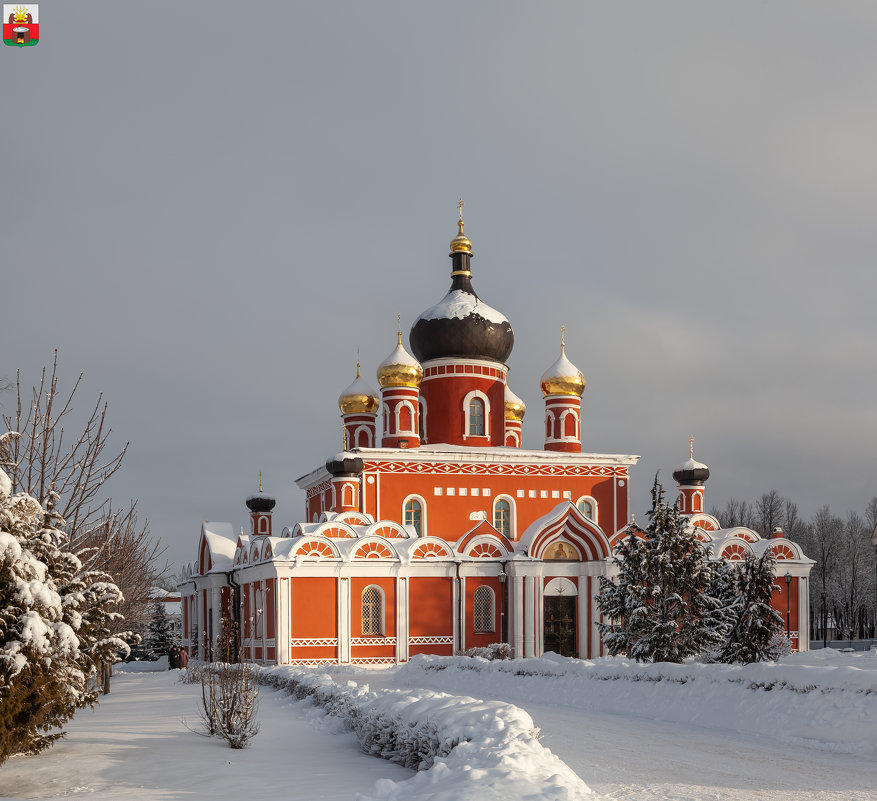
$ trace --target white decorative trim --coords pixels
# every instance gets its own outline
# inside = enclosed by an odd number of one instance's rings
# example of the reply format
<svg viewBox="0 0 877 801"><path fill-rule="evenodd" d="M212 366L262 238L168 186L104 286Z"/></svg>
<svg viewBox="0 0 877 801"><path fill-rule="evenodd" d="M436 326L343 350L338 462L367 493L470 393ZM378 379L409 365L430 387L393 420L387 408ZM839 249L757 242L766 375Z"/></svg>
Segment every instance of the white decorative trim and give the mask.
<svg viewBox="0 0 877 801"><path fill-rule="evenodd" d="M396 637L367 637L351 637L350 642L351 646L384 646L395 645L397 640Z"/></svg>
<svg viewBox="0 0 877 801"><path fill-rule="evenodd" d="M288 662L289 666L314 667L329 664L338 664L337 659L331 658L333 659L293 659Z"/></svg>
<svg viewBox="0 0 877 801"><path fill-rule="evenodd" d="M453 645L453 635L445 635L443 636L425 636L409 637L408 641L409 645Z"/></svg>
<svg viewBox="0 0 877 801"><path fill-rule="evenodd" d="M291 647L304 647L327 646L338 646L338 638L298 638L296 639L290 639L289 643Z"/></svg>
<svg viewBox="0 0 877 801"><path fill-rule="evenodd" d="M358 657L356 658L351 658L350 664L375 665L392 665L397 663L395 657Z"/></svg>

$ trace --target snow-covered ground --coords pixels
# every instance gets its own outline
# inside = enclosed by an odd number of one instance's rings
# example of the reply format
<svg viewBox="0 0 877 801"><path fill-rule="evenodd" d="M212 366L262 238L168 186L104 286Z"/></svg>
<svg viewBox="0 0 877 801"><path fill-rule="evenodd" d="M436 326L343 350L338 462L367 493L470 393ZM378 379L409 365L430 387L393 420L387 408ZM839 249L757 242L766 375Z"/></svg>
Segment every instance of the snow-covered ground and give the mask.
<svg viewBox="0 0 877 801"><path fill-rule="evenodd" d="M65 728L69 734L43 755L11 758L0 769L0 799L53 799L79 796L97 801L166 801L188 799L212 799L216 801L261 801L265 799L302 799L352 801L359 790L369 791L380 778L401 781L414 775L411 770L363 754L354 738L340 723L306 702L293 700L282 692L266 689L261 692L260 729L248 750L232 750L217 738L200 736L189 729L199 729L198 698L199 686L181 684L176 671L120 673L117 666L111 691L94 710L81 710Z"/></svg>
<svg viewBox="0 0 877 801"><path fill-rule="evenodd" d="M768 801L877 801L877 653L850 655L824 650L788 658L781 663L740 667L698 665L636 665L616 658L585 662L555 658L506 662L422 657L405 666L383 671L343 668L330 670L262 669L262 678L293 688L317 701L297 701L283 691L262 687L261 731L246 751L232 751L215 739L194 735L182 721L197 729L196 688L176 682L176 672L119 674L111 693L95 711L82 711L68 727L69 736L44 756L11 759L0 770L0 797L55 798L83 794L92 798L229 799L438 799L576 799ZM341 730L344 717L358 725L360 739L368 748L401 754L413 744L427 754L419 774L364 754L350 732ZM457 739L472 740L454 748ZM542 734L534 739L533 723Z"/></svg>

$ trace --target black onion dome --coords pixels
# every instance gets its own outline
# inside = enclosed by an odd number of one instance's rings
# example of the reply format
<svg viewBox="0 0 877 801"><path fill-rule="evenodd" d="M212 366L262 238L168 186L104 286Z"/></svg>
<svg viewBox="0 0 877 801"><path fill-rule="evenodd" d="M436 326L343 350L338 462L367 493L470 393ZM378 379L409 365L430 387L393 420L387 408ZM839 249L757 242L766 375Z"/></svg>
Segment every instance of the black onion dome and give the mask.
<svg viewBox="0 0 877 801"><path fill-rule="evenodd" d="M409 338L411 348L416 358L422 363L429 360L443 358L459 358L488 360L506 364L514 344L514 334L508 318L479 299L471 284L471 253L454 247L459 235L451 244L452 284L448 294L438 303L422 313L412 327Z"/></svg>
<svg viewBox="0 0 877 801"><path fill-rule="evenodd" d="M685 485L702 485L710 476L709 468L704 464L696 461L692 458L677 466L672 474L674 479L678 484Z"/></svg>
<svg viewBox="0 0 877 801"><path fill-rule="evenodd" d="M268 495L260 494L248 497L246 501L246 505L252 513L264 513L271 512L276 504L276 500Z"/></svg>
<svg viewBox="0 0 877 801"><path fill-rule="evenodd" d="M339 454L326 462L325 466L327 470L333 477L350 476L355 476L360 474L364 468L364 463L361 458L348 456L344 454Z"/></svg>

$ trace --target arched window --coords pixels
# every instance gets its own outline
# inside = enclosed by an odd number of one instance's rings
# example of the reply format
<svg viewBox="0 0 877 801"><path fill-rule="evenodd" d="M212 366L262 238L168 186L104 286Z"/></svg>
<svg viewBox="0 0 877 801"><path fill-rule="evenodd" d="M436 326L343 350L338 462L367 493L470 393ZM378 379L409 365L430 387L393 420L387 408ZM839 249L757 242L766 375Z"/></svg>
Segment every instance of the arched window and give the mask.
<svg viewBox="0 0 877 801"><path fill-rule="evenodd" d="M501 498L495 502L494 509L494 527L500 533L507 537L511 537L511 506L508 500Z"/></svg>
<svg viewBox="0 0 877 801"><path fill-rule="evenodd" d="M595 520L595 503L593 499L589 497L583 497L578 500L576 504L577 507L584 517L591 520Z"/></svg>
<svg viewBox="0 0 877 801"><path fill-rule="evenodd" d="M475 632L493 632L495 628L494 599L494 594L492 589L486 586L481 586L476 589L473 599L473 624Z"/></svg>
<svg viewBox="0 0 877 801"><path fill-rule="evenodd" d="M469 437L489 437L491 408L488 396L480 390L472 390L464 397L462 408L464 415L462 433L464 438Z"/></svg>
<svg viewBox="0 0 877 801"><path fill-rule="evenodd" d="M383 596L379 588L374 586L369 586L363 591L361 604L362 636L381 636L383 632Z"/></svg>
<svg viewBox="0 0 877 801"><path fill-rule="evenodd" d="M410 498L404 503L404 524L414 528L418 535L422 535L423 511L422 503L418 499Z"/></svg>
<svg viewBox="0 0 877 801"><path fill-rule="evenodd" d="M484 436L485 428L484 401L477 397L473 397L469 402L469 435L474 436Z"/></svg>

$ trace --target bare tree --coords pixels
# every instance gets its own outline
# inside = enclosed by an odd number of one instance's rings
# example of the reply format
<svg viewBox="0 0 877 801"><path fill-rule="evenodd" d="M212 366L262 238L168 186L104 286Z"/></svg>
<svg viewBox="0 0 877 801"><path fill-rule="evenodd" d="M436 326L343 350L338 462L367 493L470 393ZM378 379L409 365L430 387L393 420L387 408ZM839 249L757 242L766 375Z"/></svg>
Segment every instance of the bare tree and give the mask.
<svg viewBox="0 0 877 801"><path fill-rule="evenodd" d="M833 587L832 579L839 556L841 536L844 522L831 514L830 508L827 504L817 511L808 529L808 534L804 544L805 552L816 561L811 582L811 608L818 608L820 624L824 638L828 627L829 607L833 605L829 592Z"/></svg>
<svg viewBox="0 0 877 801"><path fill-rule="evenodd" d="M792 539L798 540L805 532L806 523L800 518L797 505L792 500L787 498L784 502L784 530L787 536Z"/></svg>
<svg viewBox="0 0 877 801"><path fill-rule="evenodd" d="M866 524L872 533L874 532L877 527L877 495L871 499L866 508L865 515Z"/></svg>
<svg viewBox="0 0 877 801"><path fill-rule="evenodd" d="M722 510L713 509L712 513L719 521L722 527L727 528L740 527L755 528L756 524L756 516L752 506L745 500L741 501L731 497Z"/></svg>
<svg viewBox="0 0 877 801"><path fill-rule="evenodd" d="M755 503L756 528L762 536L770 536L775 528L784 526L785 514L785 501L776 490L771 489L768 493L764 493Z"/></svg>
<svg viewBox="0 0 877 801"><path fill-rule="evenodd" d="M2 416L5 427L18 435L12 439L1 465L12 481L12 492L26 492L52 511L63 523L59 526L68 536L68 550L82 561L84 570L102 570L113 576L125 597L124 614L129 617L128 625L135 624L148 608L149 590L165 570L156 566L161 550L150 540L147 523L138 523L135 501L121 511L116 510L107 492L107 483L121 467L129 444L113 447L107 418L108 406L100 394L84 420L76 415L75 404L84 374L79 375L68 392L60 389L58 353L56 349L51 367L42 370L39 382L30 389L24 387L19 370L14 386L15 410Z"/></svg>
<svg viewBox="0 0 877 801"><path fill-rule="evenodd" d="M854 512L849 514L841 530L838 551L838 557L834 572L834 601L838 626L845 638L852 639L863 626L864 598L860 596L862 587L867 581L866 568L871 566L869 557L871 548L864 522L860 516Z"/></svg>

